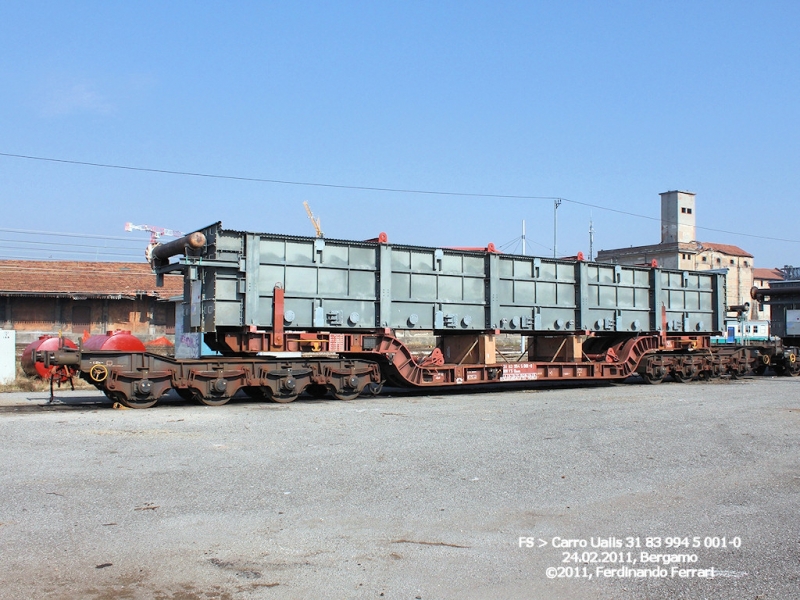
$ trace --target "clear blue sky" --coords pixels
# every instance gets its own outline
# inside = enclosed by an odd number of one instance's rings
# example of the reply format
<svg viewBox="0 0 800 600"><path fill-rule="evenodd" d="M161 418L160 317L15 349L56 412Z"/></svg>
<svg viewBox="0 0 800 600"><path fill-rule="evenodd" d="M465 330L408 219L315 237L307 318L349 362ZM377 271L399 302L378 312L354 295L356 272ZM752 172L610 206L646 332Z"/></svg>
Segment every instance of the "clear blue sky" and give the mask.
<svg viewBox="0 0 800 600"><path fill-rule="evenodd" d="M357 186L566 198L558 212L558 254L587 252L590 214L594 218L595 250L659 242L659 192L676 189L696 192L698 226L789 240L778 241L698 229L699 239L737 245L754 254L757 267L799 264L798 195L800 188L800 3L796 2L148 2L45 2L4 0L0 5L0 152L79 161L244 177ZM221 219L226 227L256 231L313 235L301 202L309 201L328 237L366 239L386 230L392 242L435 246L505 244L520 236L521 220L527 220L529 253L553 254L553 204L551 200L458 197L260 183L98 168L0 156L0 257L89 258L103 245L111 258L141 257L143 234L125 234L125 221L190 231ZM7 229L106 235L123 240L50 236L53 246L29 243L43 238ZM597 205L650 217L627 216L565 200ZM64 254L70 246L86 254Z"/></svg>

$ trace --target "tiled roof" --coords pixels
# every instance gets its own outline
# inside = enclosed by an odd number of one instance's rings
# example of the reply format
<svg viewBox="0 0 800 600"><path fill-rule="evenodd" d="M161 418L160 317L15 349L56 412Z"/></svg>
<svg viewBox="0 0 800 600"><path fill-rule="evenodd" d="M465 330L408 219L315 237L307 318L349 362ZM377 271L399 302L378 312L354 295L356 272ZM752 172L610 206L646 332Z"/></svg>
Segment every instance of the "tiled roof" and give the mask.
<svg viewBox="0 0 800 600"><path fill-rule="evenodd" d="M698 242L701 250L709 250L719 252L730 256L753 257L753 255L738 247L733 245L713 243L711 242Z"/></svg>
<svg viewBox="0 0 800 600"><path fill-rule="evenodd" d="M784 276L782 272L778 269L760 268L753 268L753 278L763 280L783 280Z"/></svg>
<svg viewBox="0 0 800 600"><path fill-rule="evenodd" d="M156 278L147 263L86 262L76 261L46 261L0 260L0 295L29 295L105 297L122 297L151 296L163 299L183 295L183 277L175 275L164 275L164 287L156 288Z"/></svg>

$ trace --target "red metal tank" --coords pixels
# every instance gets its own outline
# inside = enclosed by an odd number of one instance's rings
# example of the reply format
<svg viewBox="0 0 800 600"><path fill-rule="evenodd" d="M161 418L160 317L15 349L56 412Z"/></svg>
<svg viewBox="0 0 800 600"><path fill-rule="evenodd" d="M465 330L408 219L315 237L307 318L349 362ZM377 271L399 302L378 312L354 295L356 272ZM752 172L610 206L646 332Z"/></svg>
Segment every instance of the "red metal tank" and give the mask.
<svg viewBox="0 0 800 600"><path fill-rule="evenodd" d="M109 331L104 335L94 335L88 338L83 344L83 350L108 350L134 352L145 352L146 350L144 343L136 337L132 335L130 331L122 330Z"/></svg>
<svg viewBox="0 0 800 600"><path fill-rule="evenodd" d="M65 368L61 368L54 372L45 367L43 363L39 363L35 361L35 353L38 351L55 351L62 347L76 348L76 344L66 338L61 338L45 335L28 345L23 351L20 362L23 372L27 375L32 377L37 376L43 379L50 379L51 374L55 374L57 379L62 382L68 380L71 375L70 370Z"/></svg>

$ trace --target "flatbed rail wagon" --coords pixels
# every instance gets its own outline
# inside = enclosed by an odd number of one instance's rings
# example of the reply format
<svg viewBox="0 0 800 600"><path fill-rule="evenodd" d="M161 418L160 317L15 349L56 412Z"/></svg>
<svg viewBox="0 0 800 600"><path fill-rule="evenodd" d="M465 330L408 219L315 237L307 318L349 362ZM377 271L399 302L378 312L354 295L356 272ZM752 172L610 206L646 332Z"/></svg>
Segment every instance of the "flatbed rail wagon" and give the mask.
<svg viewBox="0 0 800 600"><path fill-rule="evenodd" d="M155 246L149 256L159 282L166 273L182 272L185 287L181 307L184 331L202 334L207 345L220 354L184 360L143 352L73 350L68 348L36 355L46 365L71 365L112 399L130 407L149 407L170 390L208 405L224 404L241 389L252 397L289 403L303 393L347 399L380 392L383 385L418 388L532 381L618 381L638 373L647 383L659 383L668 375L679 382L728 374L739 375L765 364L789 362L785 350L751 346L711 347L711 337L725 329L725 276L715 272L697 272L503 254L492 247L461 249L390 244L384 234L366 242L235 231L216 223L172 242ZM409 332L428 332L437 342L424 357L416 355L403 340ZM499 335L519 337L520 354L511 358L496 351Z"/></svg>

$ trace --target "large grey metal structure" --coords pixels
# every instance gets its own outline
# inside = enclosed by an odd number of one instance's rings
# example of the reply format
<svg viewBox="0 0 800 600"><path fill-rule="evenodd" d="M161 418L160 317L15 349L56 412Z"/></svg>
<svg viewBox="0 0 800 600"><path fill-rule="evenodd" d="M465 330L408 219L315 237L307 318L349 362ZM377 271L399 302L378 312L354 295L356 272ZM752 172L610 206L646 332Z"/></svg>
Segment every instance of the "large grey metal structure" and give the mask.
<svg viewBox="0 0 800 600"><path fill-rule="evenodd" d="M656 332L664 329L673 334L702 335L724 330L724 276L716 273L680 271L501 254L486 249L472 250L395 245L378 241L365 242L233 231L217 223L200 230L206 240L205 246L179 259L179 264L158 266L161 273L178 268L184 269L186 330L209 333L228 328L273 328L275 288L283 289L283 328L300 330L353 331L385 328L396 330L421 329L446 333L496 331L529 335L588 332Z"/></svg>
<svg viewBox="0 0 800 600"><path fill-rule="evenodd" d="M36 354L47 368L60 364L73 368L116 401L131 407L149 407L170 390L208 405L223 405L240 390L254 398L290 402L303 393L347 399L379 393L384 383L401 387L436 388L447 386L557 381L620 381L636 373L653 385L669 377L680 382L729 374L733 377L771 365L778 373L800 374L795 348L743 346L711 348L711 335L724 329L725 275L713 272L688 272L588 262L578 259L552 259L498 254L491 246L480 249L437 248L389 244L385 236L362 242L226 230L217 223L175 241L152 249L151 258L157 277L174 270L184 273L184 330L203 333L207 344L221 354L184 359L144 352L67 349ZM435 344L423 354L410 351L397 330L432 330ZM511 357L496 350L496 332L520 335L519 356Z"/></svg>
<svg viewBox="0 0 800 600"><path fill-rule="evenodd" d="M791 279L783 281L773 281L767 289L752 288L751 293L752 298L770 306L770 326L771 334L782 339L788 345L800 345L800 279Z"/></svg>

